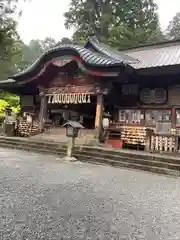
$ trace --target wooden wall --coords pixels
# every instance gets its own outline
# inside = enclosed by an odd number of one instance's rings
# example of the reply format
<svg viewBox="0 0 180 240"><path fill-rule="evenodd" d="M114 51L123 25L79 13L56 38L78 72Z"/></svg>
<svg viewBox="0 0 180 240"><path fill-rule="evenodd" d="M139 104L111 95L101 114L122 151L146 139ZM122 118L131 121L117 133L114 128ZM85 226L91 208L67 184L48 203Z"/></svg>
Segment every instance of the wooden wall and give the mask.
<svg viewBox="0 0 180 240"><path fill-rule="evenodd" d="M180 85L177 84L178 80L177 76L174 77L170 76L165 76L164 78L158 77L151 78L145 77L142 79L138 79L140 78L126 80L125 82L115 82L113 89L108 97L109 104L113 104L116 109L116 121L119 121L123 123L132 124L155 125L157 121L168 121L175 125L178 123L180 127Z"/></svg>

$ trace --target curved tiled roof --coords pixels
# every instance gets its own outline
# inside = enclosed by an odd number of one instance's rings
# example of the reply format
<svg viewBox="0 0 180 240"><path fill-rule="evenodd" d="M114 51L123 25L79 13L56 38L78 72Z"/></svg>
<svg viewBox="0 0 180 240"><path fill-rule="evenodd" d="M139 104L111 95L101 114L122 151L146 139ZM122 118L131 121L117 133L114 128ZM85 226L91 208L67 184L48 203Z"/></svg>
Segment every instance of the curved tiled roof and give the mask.
<svg viewBox="0 0 180 240"><path fill-rule="evenodd" d="M109 56L105 56L98 53L93 52L90 50L78 45L68 44L62 44L53 48L46 52L30 66L26 69L25 70L10 77L11 78L16 80L21 76L23 76L29 73L35 71L38 67L38 71L42 69L45 63L55 58L62 56L69 56L78 57L80 61L81 61L88 66L99 68L97 67L109 68L111 72L112 71L111 67L119 67L124 66L124 64L122 60L115 59Z"/></svg>
<svg viewBox="0 0 180 240"><path fill-rule="evenodd" d="M132 64L139 63L139 60L136 58L134 58L124 53L120 52L117 50L110 47L105 44L99 42L97 38L95 36L90 38L89 38L86 44L85 43L85 48L88 48L88 44L89 45L95 49L95 51L99 53L104 55L105 56L110 57L115 60L121 61L125 64Z"/></svg>

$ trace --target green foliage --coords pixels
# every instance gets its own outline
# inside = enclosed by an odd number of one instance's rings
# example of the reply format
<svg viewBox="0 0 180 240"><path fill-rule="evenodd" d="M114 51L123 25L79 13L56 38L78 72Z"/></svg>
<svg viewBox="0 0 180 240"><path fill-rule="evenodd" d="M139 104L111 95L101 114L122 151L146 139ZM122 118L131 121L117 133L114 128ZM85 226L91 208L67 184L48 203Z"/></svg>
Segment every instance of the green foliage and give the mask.
<svg viewBox="0 0 180 240"><path fill-rule="evenodd" d="M167 30L167 36L172 39L175 39L180 38L180 12L178 12L169 23Z"/></svg>
<svg viewBox="0 0 180 240"><path fill-rule="evenodd" d="M64 37L64 39L63 37L59 43L64 44L72 44L72 40L68 38Z"/></svg>
<svg viewBox="0 0 180 240"><path fill-rule="evenodd" d="M154 42L161 41L165 39L159 27L153 33L151 32L146 32L141 28L140 27L135 29L130 27L126 24L120 26L114 27L110 30L111 33L109 38L108 41L109 45L110 45L119 49L126 49L128 48L137 46L141 44L145 44Z"/></svg>
<svg viewBox="0 0 180 240"><path fill-rule="evenodd" d="M0 25L0 75L1 79L4 78L6 78L8 73L11 73L16 71L16 68L14 64L13 66L13 57L20 53L19 52L19 49L17 49L16 42L19 41L19 37L16 30L16 24L13 20L9 18L8 20L4 21L2 25Z"/></svg>
<svg viewBox="0 0 180 240"><path fill-rule="evenodd" d="M0 117L4 116L4 113L7 106L8 108L8 104L5 100L1 99L0 100Z"/></svg>
<svg viewBox="0 0 180 240"><path fill-rule="evenodd" d="M43 52L45 52L54 47L55 47L56 43L56 42L53 38L49 37L46 37L44 40L40 40L40 45Z"/></svg>
<svg viewBox="0 0 180 240"><path fill-rule="evenodd" d="M7 92L0 91L0 98L1 96L0 103L0 116L2 116L4 114L5 108L9 107L10 108L11 108L13 113L18 113L20 109L20 101L19 97L13 94L5 93Z"/></svg>
<svg viewBox="0 0 180 240"><path fill-rule="evenodd" d="M76 30L74 34L73 38L76 42L84 40L91 35L96 35L99 40L105 43L109 43L114 46L121 48L132 46L153 41L161 40L162 34L158 34L160 33L159 21L157 13L157 6L153 0L120 0L75 0L71 0L69 11L65 13L65 24L66 28L74 27Z"/></svg>
<svg viewBox="0 0 180 240"><path fill-rule="evenodd" d="M15 11L15 9L17 1L2 0L1 2L0 0L0 10L1 8L0 15L0 79L6 79L13 73L14 73L18 71L18 62L21 56L22 50L20 46L19 45L20 43L19 36L16 30L16 22L11 18L11 14ZM13 111L14 112L20 111L19 110L19 99L17 96L7 93L2 92L4 91L0 91L0 115L3 115L6 107L11 107Z"/></svg>

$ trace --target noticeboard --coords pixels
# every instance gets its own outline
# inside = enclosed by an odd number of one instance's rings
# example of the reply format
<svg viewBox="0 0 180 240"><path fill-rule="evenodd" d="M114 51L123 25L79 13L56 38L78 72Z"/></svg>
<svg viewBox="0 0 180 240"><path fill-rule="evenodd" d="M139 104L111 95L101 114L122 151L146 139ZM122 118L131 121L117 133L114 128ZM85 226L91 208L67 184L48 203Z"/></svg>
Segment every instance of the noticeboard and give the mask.
<svg viewBox="0 0 180 240"><path fill-rule="evenodd" d="M74 136L74 128L72 126L68 125L66 129L67 133L66 131L67 135L67 136L72 137Z"/></svg>

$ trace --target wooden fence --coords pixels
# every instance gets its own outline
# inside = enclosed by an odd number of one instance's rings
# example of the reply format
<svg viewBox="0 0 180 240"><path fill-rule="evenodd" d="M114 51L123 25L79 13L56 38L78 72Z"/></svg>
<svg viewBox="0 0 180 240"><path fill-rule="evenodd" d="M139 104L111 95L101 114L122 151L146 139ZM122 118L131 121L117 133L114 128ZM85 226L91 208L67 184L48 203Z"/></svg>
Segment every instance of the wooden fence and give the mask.
<svg viewBox="0 0 180 240"><path fill-rule="evenodd" d="M153 152L178 152L179 150L179 137L172 135L163 134L159 135L160 134L155 134L151 136L147 136L146 143L146 150Z"/></svg>

